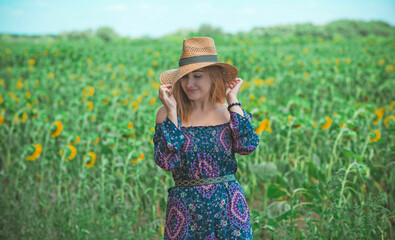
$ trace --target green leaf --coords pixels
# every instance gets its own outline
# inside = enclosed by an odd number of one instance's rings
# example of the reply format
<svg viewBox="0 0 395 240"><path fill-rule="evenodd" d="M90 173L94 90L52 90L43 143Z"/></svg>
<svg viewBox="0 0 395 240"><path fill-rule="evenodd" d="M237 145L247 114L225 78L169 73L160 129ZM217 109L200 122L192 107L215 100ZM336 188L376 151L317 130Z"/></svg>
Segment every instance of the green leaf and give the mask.
<svg viewBox="0 0 395 240"><path fill-rule="evenodd" d="M284 190L286 189L280 188L280 186L276 184L270 184L268 190L268 197L271 198L276 198L286 195L287 192Z"/></svg>
<svg viewBox="0 0 395 240"><path fill-rule="evenodd" d="M309 161L308 164L308 172L310 177L314 177L316 179L320 181L323 181L323 175L317 168L315 164L311 161Z"/></svg>
<svg viewBox="0 0 395 240"><path fill-rule="evenodd" d="M297 188L302 188L304 184L305 180L305 178L303 174L297 170L293 170L285 174L285 176L288 182L289 187L294 189Z"/></svg>
<svg viewBox="0 0 395 240"><path fill-rule="evenodd" d="M354 153L349 149L343 149L342 151L342 155L343 153L346 157L358 159L358 160L362 161L362 157L358 155L357 155Z"/></svg>
<svg viewBox="0 0 395 240"><path fill-rule="evenodd" d="M280 226L276 220L272 218L269 218L266 223L264 227L266 229L268 229L272 231L275 231L275 229L280 227Z"/></svg>
<svg viewBox="0 0 395 240"><path fill-rule="evenodd" d="M280 217L285 214L291 209L290 205L286 202L282 202L277 201L273 202L267 207L268 216L271 218L276 218Z"/></svg>
<svg viewBox="0 0 395 240"><path fill-rule="evenodd" d="M255 165L253 165L251 170L255 175L259 181L264 182L268 182L272 177L276 176L277 172L277 168L275 164L272 162L265 162Z"/></svg>
<svg viewBox="0 0 395 240"><path fill-rule="evenodd" d="M322 195L319 188L316 185L310 184L306 187L306 191L302 193L306 198L307 200L312 201L316 200L317 201L321 201L322 199Z"/></svg>

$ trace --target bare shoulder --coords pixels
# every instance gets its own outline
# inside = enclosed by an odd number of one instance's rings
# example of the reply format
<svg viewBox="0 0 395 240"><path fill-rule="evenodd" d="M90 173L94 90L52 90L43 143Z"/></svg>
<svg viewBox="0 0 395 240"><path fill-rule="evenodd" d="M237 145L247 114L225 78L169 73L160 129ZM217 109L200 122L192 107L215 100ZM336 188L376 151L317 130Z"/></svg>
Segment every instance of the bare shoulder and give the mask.
<svg viewBox="0 0 395 240"><path fill-rule="evenodd" d="M228 105L225 103L223 104L221 104L220 107L220 112L223 117L226 121L230 121L230 114L228 110L227 109Z"/></svg>
<svg viewBox="0 0 395 240"><path fill-rule="evenodd" d="M157 124L161 123L166 119L167 115L167 111L165 107L163 106L161 106L158 110L156 115L156 119L155 123Z"/></svg>

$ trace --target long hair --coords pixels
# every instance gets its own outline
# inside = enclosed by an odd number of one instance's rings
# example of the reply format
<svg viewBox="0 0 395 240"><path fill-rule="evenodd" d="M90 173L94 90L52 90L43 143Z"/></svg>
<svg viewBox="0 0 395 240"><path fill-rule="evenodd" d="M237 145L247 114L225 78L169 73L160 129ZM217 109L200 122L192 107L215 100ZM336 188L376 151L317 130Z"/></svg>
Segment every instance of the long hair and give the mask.
<svg viewBox="0 0 395 240"><path fill-rule="evenodd" d="M224 79L223 74L224 69L222 67L213 65L213 66L204 67L203 69L207 71L211 80L211 84L209 100L211 104L218 103L224 103L226 95L226 87ZM182 88L180 81L177 81L173 87L173 92L175 99L177 103L177 114L183 122L188 122L190 114L192 110L192 106L191 102L187 96Z"/></svg>

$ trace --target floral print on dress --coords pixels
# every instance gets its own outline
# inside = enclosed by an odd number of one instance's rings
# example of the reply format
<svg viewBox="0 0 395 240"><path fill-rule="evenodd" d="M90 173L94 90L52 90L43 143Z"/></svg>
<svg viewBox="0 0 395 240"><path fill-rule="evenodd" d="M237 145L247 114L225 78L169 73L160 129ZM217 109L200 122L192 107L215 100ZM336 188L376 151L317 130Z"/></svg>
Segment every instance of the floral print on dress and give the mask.
<svg viewBox="0 0 395 240"><path fill-rule="evenodd" d="M200 126L182 127L180 118L178 117L178 127L167 118L161 123L155 125L154 146L154 158L157 165L167 171L171 171L174 180L180 180L199 179L224 176L230 174L235 174L237 170L237 162L234 154L246 155L253 152L259 144L259 139L251 123L252 115L243 109L244 116L234 112L230 112L230 122L211 126ZM168 193L164 239L252 239L252 232L249 209L242 189L237 180L225 182L198 186L180 187L172 187L168 189Z"/></svg>
<svg viewBox="0 0 395 240"><path fill-rule="evenodd" d="M180 129L180 127L176 127L172 121L166 117L163 123L159 124L156 124L155 129L154 141L155 149L154 156L155 154L155 160L158 166L159 166L166 171L172 171L180 165L180 149L185 140L185 138ZM181 126L181 122L178 116L178 126Z"/></svg>

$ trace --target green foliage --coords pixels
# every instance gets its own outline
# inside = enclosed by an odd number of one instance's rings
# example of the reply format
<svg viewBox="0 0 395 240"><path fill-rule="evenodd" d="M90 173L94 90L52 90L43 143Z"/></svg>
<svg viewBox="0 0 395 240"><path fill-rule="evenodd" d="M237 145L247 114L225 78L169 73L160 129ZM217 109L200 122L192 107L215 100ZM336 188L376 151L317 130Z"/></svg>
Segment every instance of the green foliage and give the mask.
<svg viewBox="0 0 395 240"><path fill-rule="evenodd" d="M96 34L97 36L106 42L109 42L118 37L118 36L114 30L110 27L101 27L97 29Z"/></svg>
<svg viewBox="0 0 395 240"><path fill-rule="evenodd" d="M368 22L362 21L338 20L329 23L324 26L324 31L330 36L336 36L336 35L347 38L363 37L366 36L371 35L387 37L395 37L395 28L384 22L380 21L372 21Z"/></svg>
<svg viewBox="0 0 395 240"><path fill-rule="evenodd" d="M198 29L196 34L200 36L204 36L215 37L215 36L223 34L223 32L221 28L220 27L216 27L212 26L209 24L202 24Z"/></svg>
<svg viewBox="0 0 395 240"><path fill-rule="evenodd" d="M7 37L0 39L0 137L0 183L2 191L0 195L0 239L24 239L34 237L40 239L129 239L162 239L168 188L174 184L171 174L160 169L153 160L153 130L156 110L162 105L157 97L158 79L161 72L177 66L183 36L172 35L162 39L117 39L107 42L96 37L88 40L32 39ZM395 165L393 161L395 123L391 116L395 115L393 96L395 55L393 38L371 36L349 39L341 37L331 38L296 36L269 38L247 35L215 35L220 61L231 61L237 67L244 82L237 99L254 115L251 122L255 129L268 121L270 126L259 132L260 144L251 155L237 156L238 170L236 177L242 186L250 209L255 239L393 239ZM35 144L41 144L43 150L36 159L31 161L25 159L37 151ZM58 129L54 121L61 121L63 129L57 138L50 135ZM296 30L302 35L314 31L310 24ZM93 160L91 152L96 154L96 161L91 168L85 165ZM77 149L74 159L68 160L72 152L71 144ZM86 87L91 87L95 90L90 96ZM92 103L92 109L88 109L88 102ZM327 115L331 120L329 125L326 119Z"/></svg>
<svg viewBox="0 0 395 240"><path fill-rule="evenodd" d="M266 27L268 28L257 27L253 28L249 34L254 35L271 38L278 37L289 37L293 36L304 37L318 37L326 39L330 39L335 37L352 38L364 37L370 35L388 37L395 37L395 27L381 21L373 21L343 20L336 20L323 25L314 25L310 23L278 26Z"/></svg>
<svg viewBox="0 0 395 240"><path fill-rule="evenodd" d="M224 32L221 27L213 26L207 23L201 24L198 29L186 28L180 29L173 33L169 33L162 39L178 41L180 39L199 36L209 36L220 40L233 37L246 38L265 38L269 39L278 38L309 37L328 39L332 39L336 37L349 38L357 38L369 36L395 37L395 27L385 22L381 21L342 20L336 20L323 25L314 25L311 23L307 23L288 25L281 25L266 27L255 27L249 31L232 34ZM72 31L64 31L56 35L40 36L14 35L4 34L0 34L0 38L4 41L29 40L37 39L44 41L56 39L65 40L75 40L80 41L93 40L97 38L105 42L110 42L116 40L126 42L130 40L126 37L123 39L110 27L101 27L94 31L91 29L80 31L76 30ZM148 37L139 37L142 39L151 39Z"/></svg>
<svg viewBox="0 0 395 240"><path fill-rule="evenodd" d="M81 31L76 30L72 31L68 32L69 31L64 31L58 34L58 37L63 40L72 40L70 41L77 40L88 40L93 38L94 37L94 33L92 29L87 29L89 30Z"/></svg>

